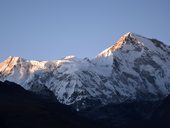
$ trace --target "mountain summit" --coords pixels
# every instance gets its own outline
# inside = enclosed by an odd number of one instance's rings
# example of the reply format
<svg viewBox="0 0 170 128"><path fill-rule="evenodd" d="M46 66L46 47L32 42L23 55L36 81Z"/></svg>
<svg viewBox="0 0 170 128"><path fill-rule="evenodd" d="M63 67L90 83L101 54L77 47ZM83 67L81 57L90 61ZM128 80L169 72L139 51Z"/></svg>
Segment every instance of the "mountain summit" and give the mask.
<svg viewBox="0 0 170 128"><path fill-rule="evenodd" d="M160 49L162 49L164 51L169 50L169 47L164 44L161 42L155 39L150 39L131 32L129 32L127 33L120 38L114 45L108 48L97 55L97 57L104 57L112 55L113 53L114 52L120 49L128 49L133 47L137 49L135 49L133 50L139 50L141 49L142 51L142 48L146 48L150 50L161 52ZM161 48L159 49L156 48ZM136 48L140 48L138 49Z"/></svg>
<svg viewBox="0 0 170 128"><path fill-rule="evenodd" d="M102 105L110 103L118 103L125 102L131 100L155 100L163 98L170 93L170 47L159 41L155 39L151 39L129 32L124 35L112 46L103 51L97 55L97 57L91 60L87 59L76 59L75 56L68 56L61 60L47 61L37 61L27 60L17 57L10 57L6 60L0 64L0 80L3 81L8 80L22 85L25 89L37 92L44 92L44 90L48 90L52 92L56 97L58 101L64 104L71 105L77 109L77 110L98 105Z"/></svg>
<svg viewBox="0 0 170 128"><path fill-rule="evenodd" d="M101 57L99 56L105 57L111 55L112 53L113 52L121 48L122 48L123 44L126 43L127 40L130 40L130 37L133 37L131 36L135 34L131 32L129 32L127 33L120 38L114 45L108 48L100 53L99 54L97 57Z"/></svg>

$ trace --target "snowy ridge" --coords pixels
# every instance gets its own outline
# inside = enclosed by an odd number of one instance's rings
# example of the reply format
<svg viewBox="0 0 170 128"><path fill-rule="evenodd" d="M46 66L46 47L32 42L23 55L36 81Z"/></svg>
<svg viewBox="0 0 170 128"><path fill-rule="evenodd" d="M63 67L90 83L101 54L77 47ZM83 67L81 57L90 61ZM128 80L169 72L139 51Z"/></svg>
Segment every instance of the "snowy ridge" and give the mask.
<svg viewBox="0 0 170 128"><path fill-rule="evenodd" d="M26 89L34 91L41 91L42 89L46 89L52 91L55 95L59 102L69 105L73 105L75 107L79 109L89 107L87 106L106 104L113 102L117 103L126 101L127 100L155 100L164 97L170 93L170 47L155 39L151 39L143 37L139 35L129 32L121 37L115 44L97 55L97 57L91 60L87 59L79 59L74 56L68 56L63 59L59 60L47 61L38 61L26 60L22 58L18 57L10 57L6 60L0 64L0 80L2 81L7 80L15 82L22 85Z"/></svg>

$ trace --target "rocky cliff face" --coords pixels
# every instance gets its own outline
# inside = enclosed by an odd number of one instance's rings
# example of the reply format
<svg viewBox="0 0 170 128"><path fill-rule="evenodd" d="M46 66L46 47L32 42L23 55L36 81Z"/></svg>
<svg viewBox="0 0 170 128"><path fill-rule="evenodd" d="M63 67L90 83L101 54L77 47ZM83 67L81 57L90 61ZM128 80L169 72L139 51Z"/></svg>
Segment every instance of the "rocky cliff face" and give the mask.
<svg viewBox="0 0 170 128"><path fill-rule="evenodd" d="M78 110L89 106L105 104L112 103L117 103L124 102L128 100L154 100L162 98L170 93L170 47L155 39L151 39L143 37L133 33L129 32L121 37L115 44L97 55L97 57L91 60L87 59L79 59L75 57L66 57L62 60L44 61L33 61L23 59L19 57L10 57L6 60L0 64L0 80L2 81L7 80L15 82L22 85L25 89L30 90L37 92L45 92L49 90L54 93L59 102L69 105L73 105Z"/></svg>

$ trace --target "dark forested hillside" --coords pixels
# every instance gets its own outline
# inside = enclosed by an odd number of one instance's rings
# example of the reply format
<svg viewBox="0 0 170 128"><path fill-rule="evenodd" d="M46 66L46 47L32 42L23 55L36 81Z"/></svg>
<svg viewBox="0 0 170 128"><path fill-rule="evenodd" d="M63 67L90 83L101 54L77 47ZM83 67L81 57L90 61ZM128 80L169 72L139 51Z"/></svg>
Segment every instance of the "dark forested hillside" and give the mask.
<svg viewBox="0 0 170 128"><path fill-rule="evenodd" d="M77 112L72 109L68 106L56 102L53 102L53 100L41 98L40 96L28 91L27 91L20 86L14 83L6 81L7 82L0 82L0 128L35 128L33 127L40 128L80 128L85 127L83 128L94 127L98 127L95 123L91 121L81 117L77 115Z"/></svg>

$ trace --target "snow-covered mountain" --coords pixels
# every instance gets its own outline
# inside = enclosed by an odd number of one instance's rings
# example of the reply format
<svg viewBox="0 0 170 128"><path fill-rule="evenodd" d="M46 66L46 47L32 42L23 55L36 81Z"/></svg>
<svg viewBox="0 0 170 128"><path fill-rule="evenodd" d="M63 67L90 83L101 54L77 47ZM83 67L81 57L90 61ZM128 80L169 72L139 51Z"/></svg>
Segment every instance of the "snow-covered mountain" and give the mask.
<svg viewBox="0 0 170 128"><path fill-rule="evenodd" d="M52 91L55 95L59 102L69 105L73 105L77 109L95 105L113 103L117 103L124 102L128 100L155 100L163 97L170 94L170 47L155 39L151 39L143 37L139 35L129 32L121 37L115 44L97 55L94 59L90 60L86 58L84 59L80 59L73 56L68 56L63 59L59 60L47 61L40 61L26 60L22 58L18 57L10 57L6 60L0 64L0 81L8 80L22 85L25 89L40 92L43 90L48 90Z"/></svg>

